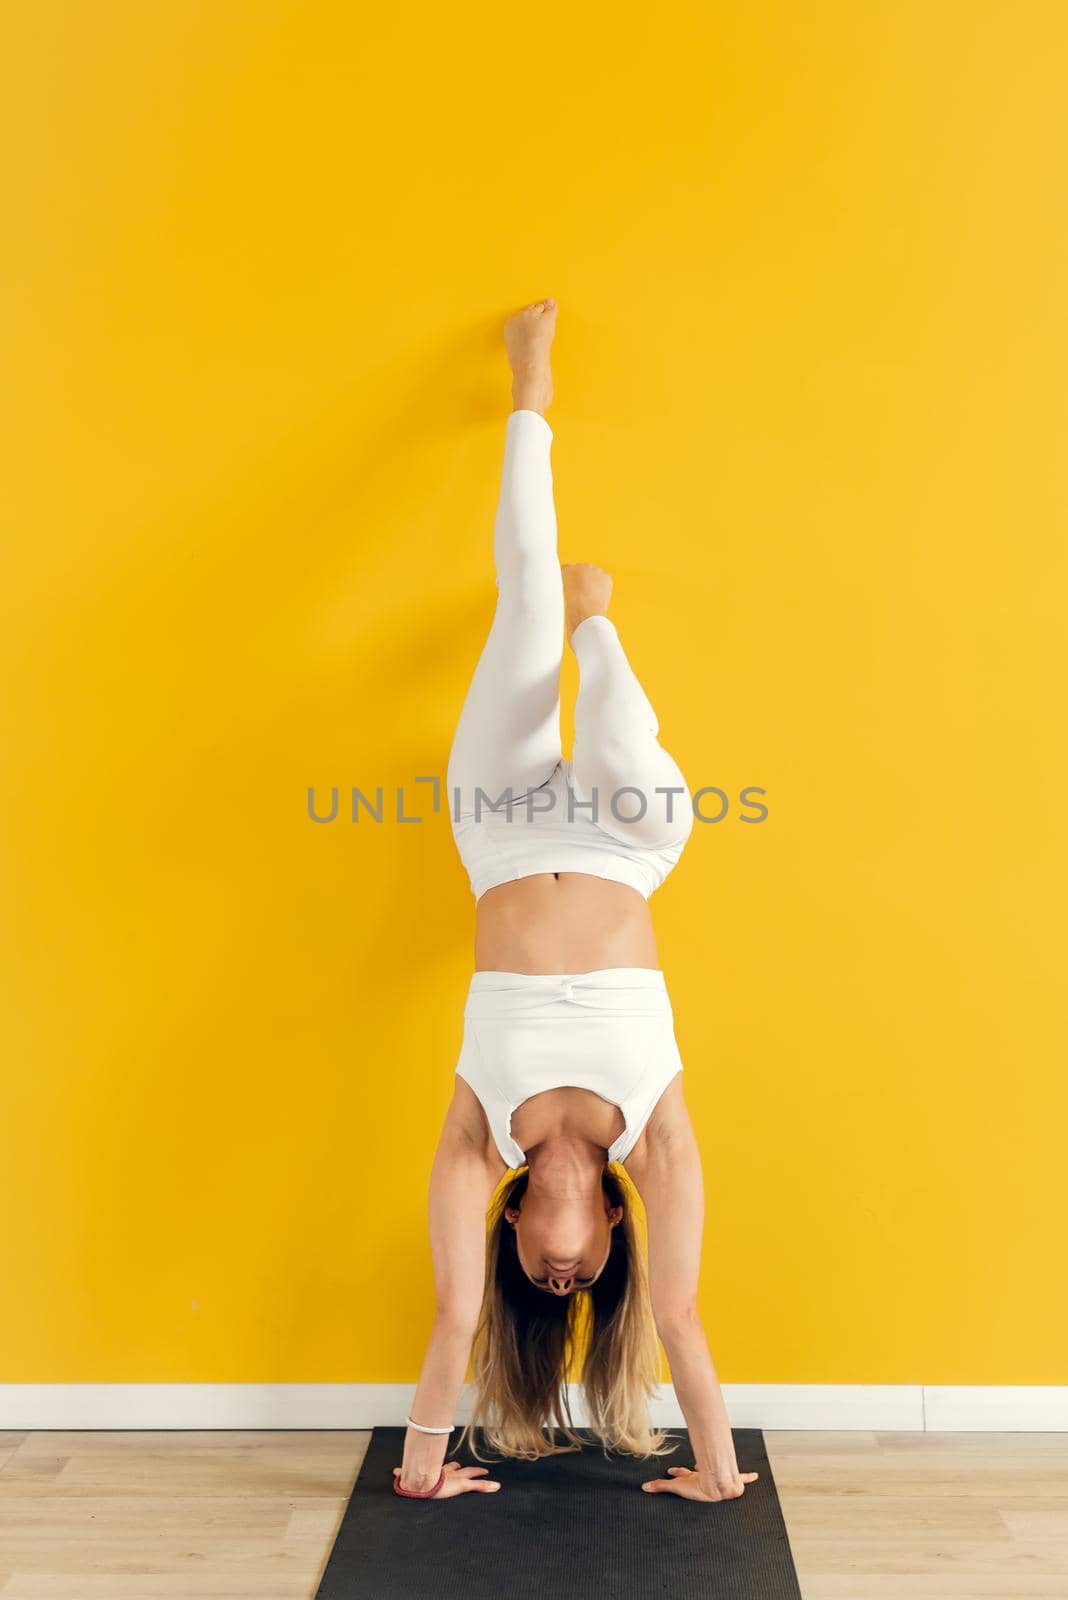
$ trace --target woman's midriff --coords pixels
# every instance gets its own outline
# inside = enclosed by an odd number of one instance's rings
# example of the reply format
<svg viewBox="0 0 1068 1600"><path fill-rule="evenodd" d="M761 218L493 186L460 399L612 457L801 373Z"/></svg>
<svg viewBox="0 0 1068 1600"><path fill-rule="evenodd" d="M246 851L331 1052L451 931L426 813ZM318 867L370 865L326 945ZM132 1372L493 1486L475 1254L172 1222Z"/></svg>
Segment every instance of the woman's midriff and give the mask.
<svg viewBox="0 0 1068 1600"><path fill-rule="evenodd" d="M649 906L643 894L626 885L580 873L538 873L492 888L479 899L476 910L475 967L476 971L504 971L538 974L587 972L610 967L660 968Z"/></svg>

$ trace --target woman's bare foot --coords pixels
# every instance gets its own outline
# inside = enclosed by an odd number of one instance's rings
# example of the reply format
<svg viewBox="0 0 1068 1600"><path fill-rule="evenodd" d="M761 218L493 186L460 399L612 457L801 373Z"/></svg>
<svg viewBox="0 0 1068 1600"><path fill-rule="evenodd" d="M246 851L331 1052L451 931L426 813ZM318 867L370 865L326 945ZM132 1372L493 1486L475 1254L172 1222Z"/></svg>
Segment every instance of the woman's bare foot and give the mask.
<svg viewBox="0 0 1068 1600"><path fill-rule="evenodd" d="M566 630L569 641L575 629L588 617L594 615L607 615L613 580L607 572L590 563L565 563L561 566L564 593Z"/></svg>
<svg viewBox="0 0 1068 1600"><path fill-rule="evenodd" d="M513 376L512 389L513 409L531 409L543 414L552 401L553 389L549 352L555 330L557 302L550 298L527 306L509 318L504 329L504 337Z"/></svg>

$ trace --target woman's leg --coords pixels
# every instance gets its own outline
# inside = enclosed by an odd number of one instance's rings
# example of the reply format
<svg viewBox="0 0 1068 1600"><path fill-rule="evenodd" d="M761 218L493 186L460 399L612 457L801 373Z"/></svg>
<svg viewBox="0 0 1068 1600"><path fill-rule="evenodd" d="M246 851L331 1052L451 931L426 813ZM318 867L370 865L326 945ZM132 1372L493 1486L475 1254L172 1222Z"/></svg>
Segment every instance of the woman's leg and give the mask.
<svg viewBox="0 0 1068 1600"><path fill-rule="evenodd" d="M565 568L571 598L577 596L574 611L569 604L569 624L574 614L582 618L572 626L570 640L579 664L580 684L575 710L575 739L572 757L572 781L576 799L587 805L596 799L595 821L622 842L643 848L660 849L684 843L693 827L692 803L687 784L674 758L658 742L658 719L626 656L615 625L602 610L588 610L592 603L606 604L611 582L598 568Z"/></svg>
<svg viewBox="0 0 1068 1600"><path fill-rule="evenodd" d="M508 790L515 800L546 783L560 759L560 680L564 617L550 453L553 431L540 409L552 397L547 358L556 306L541 302L511 318L505 332L513 367L513 411L507 421L502 476L494 530L494 554L498 595L493 620L461 712L450 753L447 778L449 810L454 819L476 814L476 789L483 793L477 809L485 810Z"/></svg>

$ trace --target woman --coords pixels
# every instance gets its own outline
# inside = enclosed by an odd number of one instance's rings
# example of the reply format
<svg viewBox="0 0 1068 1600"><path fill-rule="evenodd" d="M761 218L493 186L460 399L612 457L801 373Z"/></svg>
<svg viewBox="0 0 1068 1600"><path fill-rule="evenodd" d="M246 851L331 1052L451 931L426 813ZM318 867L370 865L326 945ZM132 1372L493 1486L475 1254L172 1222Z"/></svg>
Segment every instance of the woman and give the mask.
<svg viewBox="0 0 1068 1600"><path fill-rule="evenodd" d="M758 1474L738 1471L729 1422L696 1307L703 1204L700 1159L683 1095L679 1054L647 901L679 858L693 824L692 803L678 766L657 741L658 723L607 615L612 580L594 565L558 563L550 458L551 346L558 308L550 298L522 309L504 327L513 380L494 542L498 593L494 619L456 729L447 777L453 833L477 899L475 962L454 1089L432 1167L429 1210L437 1310L393 1487L403 1495L440 1498L500 1488L485 1469L444 1462L454 1413L474 1343L474 1422L498 1453L527 1458L581 1445L567 1411L564 1382L586 1314L584 1383L591 1428L606 1447L644 1457L666 1454L665 1433L650 1428L648 1402L657 1381L657 1333L664 1346L695 1455L695 1468L674 1467L642 1488L711 1502L738 1496ZM561 758L559 681L565 628L580 670L572 760ZM647 1225L647 1273L624 1179L610 1165L621 1166L643 1201ZM505 1173L525 1166L492 1203ZM566 1444L551 1443L543 1429L562 1430Z"/></svg>

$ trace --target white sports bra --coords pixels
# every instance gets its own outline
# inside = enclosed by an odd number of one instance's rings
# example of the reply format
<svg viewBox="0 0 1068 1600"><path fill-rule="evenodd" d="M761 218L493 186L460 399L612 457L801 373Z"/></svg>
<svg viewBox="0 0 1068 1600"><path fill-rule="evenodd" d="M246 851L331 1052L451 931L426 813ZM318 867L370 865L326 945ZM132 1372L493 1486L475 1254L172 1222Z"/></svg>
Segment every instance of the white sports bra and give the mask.
<svg viewBox="0 0 1068 1600"><path fill-rule="evenodd" d="M477 901L491 887L538 873L569 871L624 883L638 890L646 899L661 885L679 859L687 839L660 850L627 845L603 829L571 801L571 762L562 757L549 779L528 797L522 796L496 810L484 805L478 818L451 819L454 839Z"/></svg>
<svg viewBox="0 0 1068 1600"><path fill-rule="evenodd" d="M607 1150L607 1161L623 1162L635 1146L666 1086L683 1067L674 1033L672 1009L662 970L641 968L607 968L585 973L540 975L487 971L473 973L464 1012L464 1036L456 1072L472 1088L482 1105L496 1147L508 1169L523 1165L527 1157L511 1135L511 1117L529 1097L553 1088L576 1087L591 1090L622 1110L625 1127Z"/></svg>

